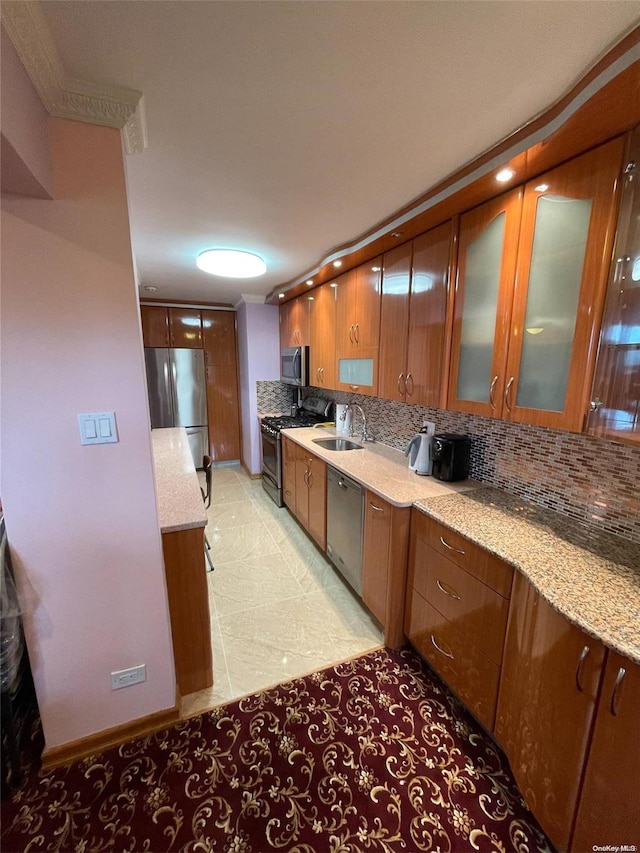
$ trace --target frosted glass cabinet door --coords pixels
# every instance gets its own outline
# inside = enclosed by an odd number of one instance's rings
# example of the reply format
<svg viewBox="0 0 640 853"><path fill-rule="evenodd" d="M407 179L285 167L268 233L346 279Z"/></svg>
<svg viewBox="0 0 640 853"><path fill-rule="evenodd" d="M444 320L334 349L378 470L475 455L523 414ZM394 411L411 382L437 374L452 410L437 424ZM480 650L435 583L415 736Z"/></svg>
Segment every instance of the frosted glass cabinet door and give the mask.
<svg viewBox="0 0 640 853"><path fill-rule="evenodd" d="M562 166L529 183L525 189L520 235L507 374L503 403L505 416L511 420L579 431L582 426L594 363L595 345L611 251L613 224L617 203L616 187L622 164L623 140L617 139Z"/></svg>
<svg viewBox="0 0 640 853"><path fill-rule="evenodd" d="M500 416L504 382L510 313L522 195L521 191L515 191L474 209L461 218L460 229L458 273L455 297L452 364L448 406L455 410L479 414Z"/></svg>

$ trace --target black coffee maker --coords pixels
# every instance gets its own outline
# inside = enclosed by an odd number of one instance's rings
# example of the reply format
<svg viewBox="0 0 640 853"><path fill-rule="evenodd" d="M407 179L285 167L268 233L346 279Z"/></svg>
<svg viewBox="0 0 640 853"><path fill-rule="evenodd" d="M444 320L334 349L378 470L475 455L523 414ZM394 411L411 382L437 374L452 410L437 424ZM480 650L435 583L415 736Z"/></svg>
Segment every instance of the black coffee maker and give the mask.
<svg viewBox="0 0 640 853"><path fill-rule="evenodd" d="M433 476L440 480L449 482L467 479L469 472L470 448L470 441L469 436L446 433L433 435L432 444Z"/></svg>

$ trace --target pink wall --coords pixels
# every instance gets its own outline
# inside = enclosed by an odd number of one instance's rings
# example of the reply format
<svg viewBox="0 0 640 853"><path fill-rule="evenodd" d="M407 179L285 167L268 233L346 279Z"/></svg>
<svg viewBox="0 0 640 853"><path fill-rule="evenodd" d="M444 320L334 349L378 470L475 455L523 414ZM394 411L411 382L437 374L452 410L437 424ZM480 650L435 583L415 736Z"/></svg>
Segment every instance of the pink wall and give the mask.
<svg viewBox="0 0 640 853"><path fill-rule="evenodd" d="M52 196L52 176L48 140L49 116L38 96L14 47L4 29L0 27L0 52L2 87L2 188L4 192L20 192L41 197Z"/></svg>
<svg viewBox="0 0 640 853"><path fill-rule="evenodd" d="M139 314L132 265L120 131L56 118L51 125L54 201L3 197L2 228L2 463L0 486L12 551L27 614L26 633L47 746L53 747L175 705L175 680L149 432ZM81 446L77 413L115 410L120 440L117 444ZM147 665L147 683L112 692L109 673L143 663Z"/></svg>
<svg viewBox="0 0 640 853"><path fill-rule="evenodd" d="M261 446L257 412L256 380L276 380L280 378L279 359L279 306L242 302L237 306L238 342L240 365L240 383L242 415L242 433L243 439L242 458L245 465L252 474L259 474L261 469Z"/></svg>

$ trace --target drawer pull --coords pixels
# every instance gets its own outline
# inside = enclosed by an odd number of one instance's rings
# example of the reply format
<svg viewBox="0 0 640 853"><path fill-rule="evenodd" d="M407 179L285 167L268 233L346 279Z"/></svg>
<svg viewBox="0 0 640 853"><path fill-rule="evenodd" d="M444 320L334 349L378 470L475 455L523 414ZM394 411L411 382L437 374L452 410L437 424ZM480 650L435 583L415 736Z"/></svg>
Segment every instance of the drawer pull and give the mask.
<svg viewBox="0 0 640 853"><path fill-rule="evenodd" d="M626 673L626 668L620 667L615 681L611 697L610 711L613 716L617 716L617 706L618 692Z"/></svg>
<svg viewBox="0 0 640 853"><path fill-rule="evenodd" d="M464 550L456 548L450 545L446 542L442 536L440 536L440 541L444 546L450 550L460 554L462 555L466 555L466 552Z"/></svg>
<svg viewBox="0 0 640 853"><path fill-rule="evenodd" d="M582 684L582 671L584 662L589 653L590 649L588 645L585 645L582 650L576 671L575 679L577 688L579 692L585 692Z"/></svg>
<svg viewBox="0 0 640 853"><path fill-rule="evenodd" d="M450 651L448 652L440 648L433 635L431 635L431 642L435 649L447 658L452 659L454 658L453 654Z"/></svg>
<svg viewBox="0 0 640 853"><path fill-rule="evenodd" d="M438 587L443 593L452 598L459 601L461 597L454 592L456 591L452 591L450 587L448 589L438 578L436 582Z"/></svg>
<svg viewBox="0 0 640 853"><path fill-rule="evenodd" d="M384 512L384 508L381 508L377 506L370 502L370 507L374 510L378 512Z"/></svg>

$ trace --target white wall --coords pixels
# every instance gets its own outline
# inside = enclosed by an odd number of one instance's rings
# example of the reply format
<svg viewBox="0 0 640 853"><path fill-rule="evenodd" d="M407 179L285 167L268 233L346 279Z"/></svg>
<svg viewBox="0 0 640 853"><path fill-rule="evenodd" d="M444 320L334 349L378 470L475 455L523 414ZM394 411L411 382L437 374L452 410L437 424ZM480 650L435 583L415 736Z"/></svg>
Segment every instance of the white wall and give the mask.
<svg viewBox="0 0 640 853"><path fill-rule="evenodd" d="M267 305L243 301L237 304L238 342L240 365L240 383L242 414L242 430L243 438L242 459L246 468L253 474L258 475L261 469L261 445L257 411L256 381L261 380L278 380L280 376L279 353L279 310L277 305Z"/></svg>
<svg viewBox="0 0 640 853"><path fill-rule="evenodd" d="M0 487L11 548L24 603L29 607L25 628L46 743L51 748L175 705L175 679L148 421L139 312L133 274L120 131L54 118L51 127L54 201L3 197L2 228L2 471ZM115 410L120 440L117 444L81 446L77 413ZM112 692L109 673L143 663L147 665L147 683Z"/></svg>

